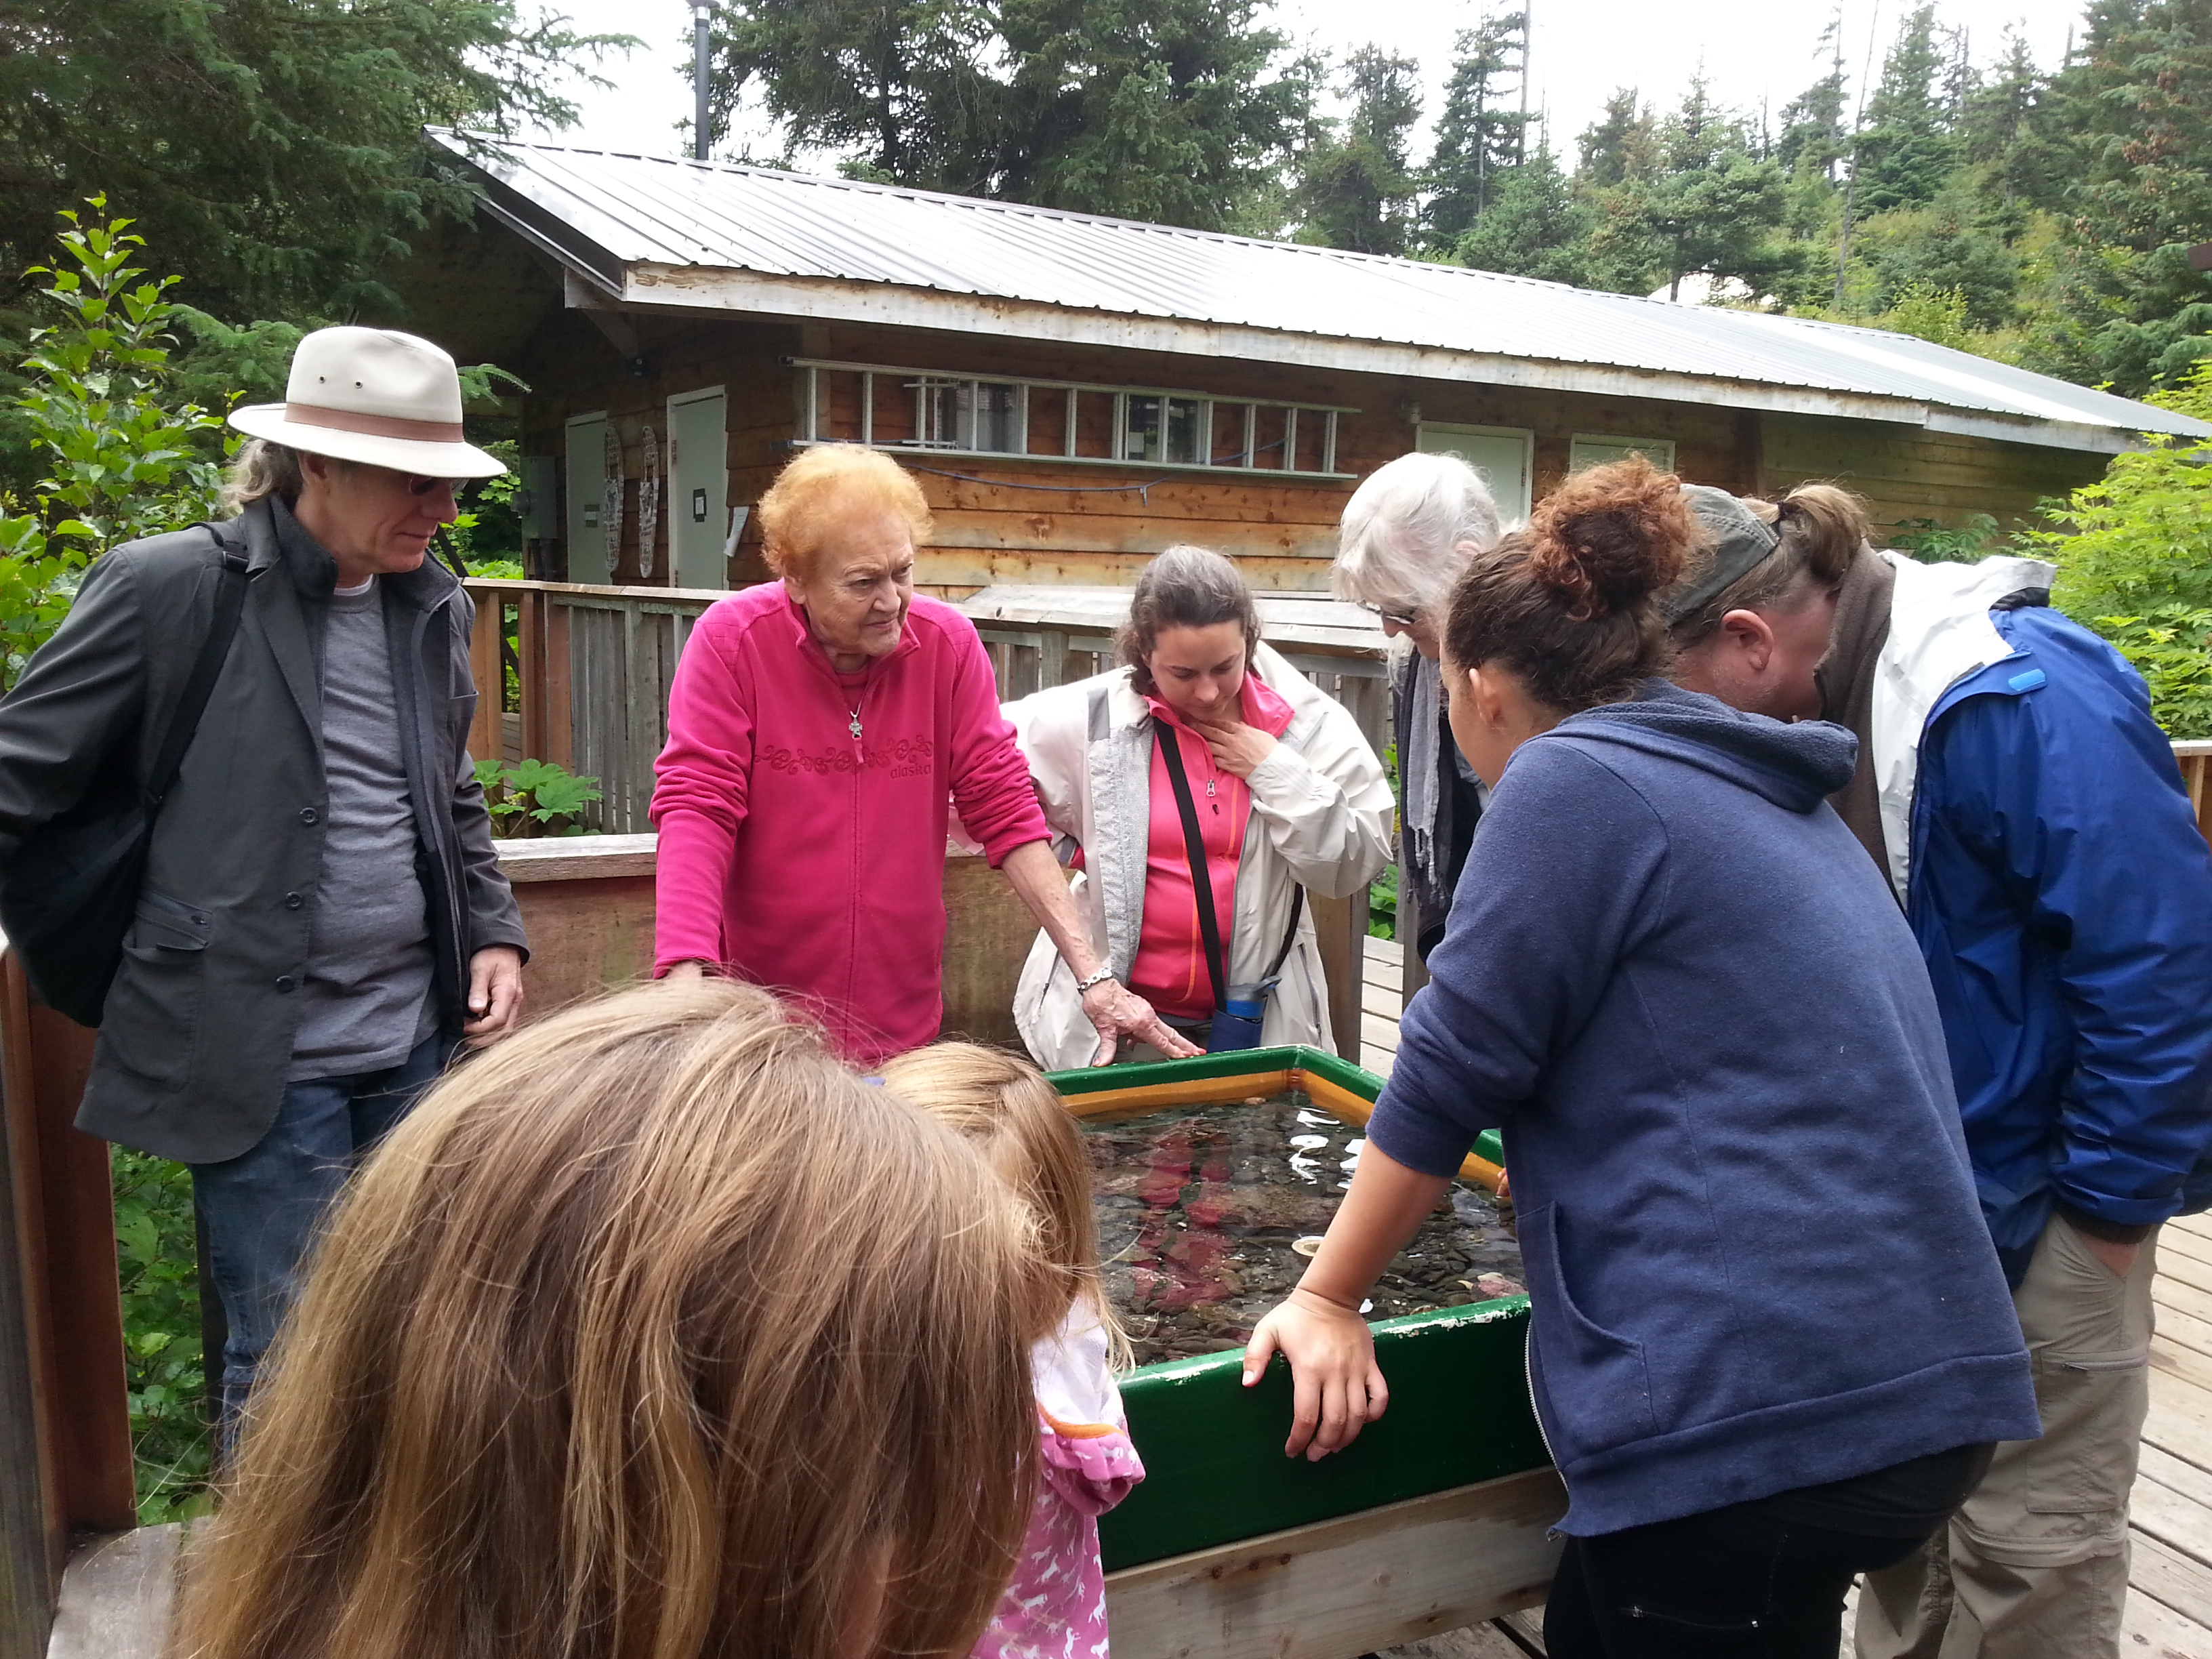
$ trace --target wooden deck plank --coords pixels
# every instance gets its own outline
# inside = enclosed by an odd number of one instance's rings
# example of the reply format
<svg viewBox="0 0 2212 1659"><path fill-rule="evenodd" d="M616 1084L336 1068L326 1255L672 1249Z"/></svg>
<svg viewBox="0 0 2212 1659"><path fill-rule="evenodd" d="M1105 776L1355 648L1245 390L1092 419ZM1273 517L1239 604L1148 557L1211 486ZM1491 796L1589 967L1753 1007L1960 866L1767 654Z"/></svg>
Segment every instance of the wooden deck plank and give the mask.
<svg viewBox="0 0 2212 1659"><path fill-rule="evenodd" d="M2172 1343L2212 1357L2212 1320L2199 1317L2162 1304L2155 1305L2157 1341Z"/></svg>
<svg viewBox="0 0 2212 1659"><path fill-rule="evenodd" d="M2153 1340L2150 1350L2151 1365L2207 1389L2212 1389L2212 1357L2182 1344L2167 1340L2162 1334Z"/></svg>
<svg viewBox="0 0 2212 1659"><path fill-rule="evenodd" d="M2153 1299L2160 1307L2170 1307L2204 1320L2212 1321L2212 1294L2172 1277L2161 1271L2154 1282Z"/></svg>
<svg viewBox="0 0 2212 1659"><path fill-rule="evenodd" d="M2195 1426L2191 1432L2204 1455L2212 1455L2212 1392L2154 1367L2149 1373L2150 1393L2153 1405ZM2203 1462L2202 1456L2189 1459L2192 1462Z"/></svg>
<svg viewBox="0 0 2212 1659"><path fill-rule="evenodd" d="M2158 1268L2160 1277L2212 1295L2212 1264L2177 1251L2160 1250Z"/></svg>
<svg viewBox="0 0 2212 1659"><path fill-rule="evenodd" d="M2212 1631L2192 1621L2140 1589L2129 1596L2123 1621L2122 1650L2134 1659L2212 1659Z"/></svg>
<svg viewBox="0 0 2212 1659"><path fill-rule="evenodd" d="M2212 1437L2208 1437L2201 1425L2166 1407L2154 1393L2143 1432L2144 1442L2198 1468L2212 1471Z"/></svg>
<svg viewBox="0 0 2212 1659"><path fill-rule="evenodd" d="M2170 1229L2191 1233L2202 1238L2212 1240L2212 1212L2201 1212L2196 1214L2174 1218L2165 1224Z"/></svg>
<svg viewBox="0 0 2212 1659"><path fill-rule="evenodd" d="M2212 1264L2212 1238L2197 1232L2184 1229L2176 1223L2170 1222L2160 1228L2158 1246L2161 1259L2170 1253L2179 1255L2200 1262Z"/></svg>
<svg viewBox="0 0 2212 1659"><path fill-rule="evenodd" d="M2212 1559L2212 1512L2203 1503L2145 1474L2136 1482L2130 1501L2130 1520L2135 1528L2202 1565Z"/></svg>
<svg viewBox="0 0 2212 1659"><path fill-rule="evenodd" d="M2130 1586L2140 1593L2148 1595L2199 1626L2212 1627L2212 1570L2139 1529L2131 1540Z"/></svg>

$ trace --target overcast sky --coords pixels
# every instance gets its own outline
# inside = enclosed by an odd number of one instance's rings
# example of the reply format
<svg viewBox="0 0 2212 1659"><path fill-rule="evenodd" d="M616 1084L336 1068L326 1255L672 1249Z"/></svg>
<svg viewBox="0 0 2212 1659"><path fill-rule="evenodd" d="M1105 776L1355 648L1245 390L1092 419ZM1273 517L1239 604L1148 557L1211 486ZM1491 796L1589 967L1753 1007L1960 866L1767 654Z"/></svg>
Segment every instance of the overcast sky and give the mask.
<svg viewBox="0 0 2212 1659"><path fill-rule="evenodd" d="M1654 3L1652 0L1533 0L1532 106L1547 112L1554 147L1571 161L1576 136L1595 118L1606 97L1617 87L1635 86L1658 104L1671 103L1702 64L1720 101L1755 114L1765 100L1774 113L1822 72L1813 53L1832 9L1814 0L1699 0L1694 4ZM684 142L672 124L689 112L689 0L560 0L556 6L586 33L626 33L644 38L646 46L601 66L613 88L578 90L582 121L554 141L653 154L684 154ZM1433 118L1456 31L1472 26L1485 9L1466 0L1275 0L1276 25L1336 57L1369 43L1423 64ZM2022 28L2039 64L2055 65L2081 9L2061 0L1939 0L1939 21L1967 31L1972 59L1984 65L1997 54L2007 26ZM1846 58L1855 95L1872 33L1875 73L1906 7L1902 0L1857 1L1843 8ZM763 154L774 145L756 136Z"/></svg>

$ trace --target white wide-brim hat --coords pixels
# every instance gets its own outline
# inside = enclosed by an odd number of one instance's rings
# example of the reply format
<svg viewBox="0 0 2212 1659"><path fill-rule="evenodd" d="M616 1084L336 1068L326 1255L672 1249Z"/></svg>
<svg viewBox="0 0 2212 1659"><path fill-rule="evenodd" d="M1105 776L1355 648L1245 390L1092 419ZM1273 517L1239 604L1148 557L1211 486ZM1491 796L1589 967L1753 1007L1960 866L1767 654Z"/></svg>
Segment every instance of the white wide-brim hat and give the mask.
<svg viewBox="0 0 2212 1659"><path fill-rule="evenodd" d="M232 412L228 423L245 434L298 450L425 477L451 479L489 477L506 472L505 464L465 441L460 387L454 360L433 343L405 332L341 325L314 331L301 339L292 362L284 403L246 406Z"/></svg>

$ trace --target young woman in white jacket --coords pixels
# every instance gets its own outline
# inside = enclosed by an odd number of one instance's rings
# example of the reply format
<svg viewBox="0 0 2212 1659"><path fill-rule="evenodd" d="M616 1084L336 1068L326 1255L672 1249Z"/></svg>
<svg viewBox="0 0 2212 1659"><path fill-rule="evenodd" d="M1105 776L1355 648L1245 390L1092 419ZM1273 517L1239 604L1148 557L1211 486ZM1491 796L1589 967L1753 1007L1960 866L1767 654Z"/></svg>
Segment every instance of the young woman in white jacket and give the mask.
<svg viewBox="0 0 2212 1659"><path fill-rule="evenodd" d="M1158 555L1139 576L1121 641L1124 666L1006 706L1065 864L1079 865L1073 892L1109 972L1203 1047L1216 1004L1183 827L1158 734L1172 732L1199 821L1228 986L1249 986L1280 974L1266 1006L1261 1042L1331 1045L1327 994L1310 909L1296 896L1347 896L1389 862L1393 799L1381 764L1350 714L1261 641L1252 597L1231 563L1210 550L1181 545ZM1084 989L1042 934L1020 978L1013 1012L1032 1056L1049 1069L1106 1063L1115 1057L1082 1010ZM1159 1058L1150 1048L1131 1048L1122 1059Z"/></svg>

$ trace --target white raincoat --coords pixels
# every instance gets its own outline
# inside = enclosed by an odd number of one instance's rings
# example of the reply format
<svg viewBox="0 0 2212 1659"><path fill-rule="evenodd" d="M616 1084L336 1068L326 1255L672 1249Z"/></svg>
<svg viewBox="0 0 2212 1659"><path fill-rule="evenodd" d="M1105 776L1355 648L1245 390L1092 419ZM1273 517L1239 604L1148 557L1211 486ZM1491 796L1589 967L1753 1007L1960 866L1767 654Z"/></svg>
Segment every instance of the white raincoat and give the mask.
<svg viewBox="0 0 2212 1659"><path fill-rule="evenodd" d="M1231 984L1264 979L1286 932L1294 889L1302 884L1312 896L1346 896L1370 880L1390 861L1393 799L1382 765L1351 715L1263 642L1255 652L1250 671L1292 707L1292 722L1247 781L1253 805L1237 876L1227 967ZM1102 958L1126 984L1139 940L1151 817L1150 787L1153 740L1150 708L1124 667L1006 705L1051 829L1084 851L1085 865L1071 888ZM1084 1013L1073 973L1041 932L1019 979L1013 1012L1029 1052L1048 1069L1079 1068L1097 1060L1097 1034ZM1266 1013L1263 1043L1332 1045L1326 989L1309 905Z"/></svg>

